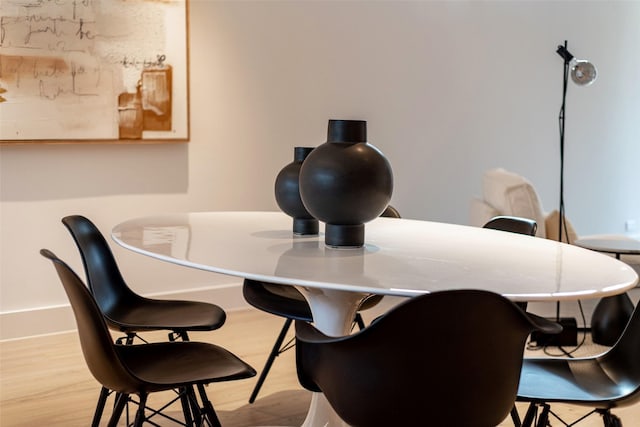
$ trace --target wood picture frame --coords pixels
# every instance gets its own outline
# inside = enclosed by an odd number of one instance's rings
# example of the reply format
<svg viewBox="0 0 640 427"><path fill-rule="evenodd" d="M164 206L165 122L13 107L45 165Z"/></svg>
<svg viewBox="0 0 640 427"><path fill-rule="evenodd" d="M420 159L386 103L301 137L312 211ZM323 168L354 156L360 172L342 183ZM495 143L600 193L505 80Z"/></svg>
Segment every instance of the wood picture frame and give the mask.
<svg viewBox="0 0 640 427"><path fill-rule="evenodd" d="M189 97L188 0L143 0L133 1L111 0L61 0L53 2L35 2L31 0L14 0L0 3L0 143L66 143L87 142L132 143L185 142L189 140Z"/></svg>

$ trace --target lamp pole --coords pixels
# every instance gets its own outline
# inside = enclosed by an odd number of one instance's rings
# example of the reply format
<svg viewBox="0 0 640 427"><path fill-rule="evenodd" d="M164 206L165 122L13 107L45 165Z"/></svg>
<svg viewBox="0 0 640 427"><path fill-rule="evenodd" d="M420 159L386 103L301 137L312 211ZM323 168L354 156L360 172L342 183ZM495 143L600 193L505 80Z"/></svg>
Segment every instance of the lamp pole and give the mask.
<svg viewBox="0 0 640 427"><path fill-rule="evenodd" d="M558 241L562 241L563 231L563 227L567 242L570 243L566 228L564 198L564 149L566 110L566 98L570 68L571 70L571 79L578 85L583 86L587 86L594 82L597 76L597 71L594 65L588 61L576 59L567 49L567 41L565 40L563 45L559 45L556 51L564 60L563 75L562 102L559 117L560 145L560 191L559 212Z"/></svg>
<svg viewBox="0 0 640 427"><path fill-rule="evenodd" d="M563 225L565 216L564 208L564 146L566 107L566 100L570 63L574 56L567 50L568 43L566 39L563 45L558 46L557 53L564 59L563 76L562 101L559 116L560 155L560 174L559 207L558 212L559 216L558 225L558 232L557 241L562 242ZM556 321L560 323L560 302L556 301ZM567 242L569 240L567 235Z"/></svg>
<svg viewBox="0 0 640 427"><path fill-rule="evenodd" d="M565 218L564 193L564 148L566 108L566 98L570 65L573 56L567 49L567 41L565 40L563 45L558 46L557 53L564 59L563 76L562 101L559 117L560 151L560 181L559 204L559 220L557 241L562 242L563 225Z"/></svg>

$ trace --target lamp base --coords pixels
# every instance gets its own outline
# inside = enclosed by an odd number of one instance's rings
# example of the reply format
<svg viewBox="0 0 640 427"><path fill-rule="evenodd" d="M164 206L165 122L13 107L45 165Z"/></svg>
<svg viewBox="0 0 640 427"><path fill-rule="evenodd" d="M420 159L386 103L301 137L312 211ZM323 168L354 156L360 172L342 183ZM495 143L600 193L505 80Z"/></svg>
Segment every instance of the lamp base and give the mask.
<svg viewBox="0 0 640 427"><path fill-rule="evenodd" d="M577 346L577 322L575 318L565 318L560 318L559 321L553 317L547 320L556 321L564 328L559 334L547 334L535 331L531 335L531 341L536 343L539 346Z"/></svg>

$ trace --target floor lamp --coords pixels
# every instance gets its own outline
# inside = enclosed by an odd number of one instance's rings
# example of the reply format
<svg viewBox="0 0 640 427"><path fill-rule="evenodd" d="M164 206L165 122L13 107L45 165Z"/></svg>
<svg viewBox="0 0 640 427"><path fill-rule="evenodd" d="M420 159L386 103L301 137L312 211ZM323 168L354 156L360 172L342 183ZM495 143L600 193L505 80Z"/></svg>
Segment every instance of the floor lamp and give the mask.
<svg viewBox="0 0 640 427"><path fill-rule="evenodd" d="M564 59L562 102L559 117L560 147L560 189L559 212L559 223L557 240L562 242L563 230L563 226L566 232L564 201L564 147L565 125L565 116L566 98L569 76L579 86L587 86L593 83L597 77L597 70L593 64L585 60L577 60L567 49L567 41L565 40L564 45L559 45L556 52ZM567 242L570 243L568 235L565 235Z"/></svg>
<svg viewBox="0 0 640 427"><path fill-rule="evenodd" d="M559 206L558 210L559 214L557 241L561 242L564 228L566 241L570 243L568 234L566 231L564 197L564 157L565 135L566 103L566 99L569 77L570 76L574 83L580 86L586 86L592 84L595 80L597 76L597 71L594 65L587 61L577 59L567 50L567 41L565 40L563 45L559 45L556 51L563 59L564 63L563 73L562 102L559 117L560 153L560 179ZM556 321L562 323L560 316L560 302L556 302ZM567 330L571 329L576 330L575 320L567 322L564 326ZM567 334L569 344L575 344L575 334ZM558 342L559 346L563 343Z"/></svg>
<svg viewBox="0 0 640 427"><path fill-rule="evenodd" d="M564 45L559 45L556 52L564 59L563 80L563 89L562 102L559 117L560 143L560 191L559 210L558 241L562 241L563 227L566 232L564 205L564 148L566 95L569 77L579 86L587 86L593 83L597 77L597 71L594 65L585 60L578 60L567 50L567 41L565 40ZM595 343L612 346L620 334L620 328L625 326L634 308L627 294L623 293L618 295L604 298L597 304L591 319L591 328L592 338ZM560 320L560 303L557 301L557 319ZM569 244L568 233L564 236Z"/></svg>

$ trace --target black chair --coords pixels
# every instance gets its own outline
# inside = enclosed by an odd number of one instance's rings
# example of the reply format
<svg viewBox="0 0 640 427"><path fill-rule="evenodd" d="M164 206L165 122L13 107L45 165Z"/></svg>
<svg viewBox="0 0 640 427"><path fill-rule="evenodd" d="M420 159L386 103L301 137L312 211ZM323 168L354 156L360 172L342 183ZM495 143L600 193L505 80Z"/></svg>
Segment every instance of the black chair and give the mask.
<svg viewBox="0 0 640 427"><path fill-rule="evenodd" d="M144 342L147 341L138 335L139 332L165 330L170 331L168 335L170 342L179 339L189 341L188 331L208 331L220 328L226 320L226 312L215 304L193 301L152 299L141 296L129 288L120 271L109 245L97 227L87 218L79 215L65 216L62 221L71 234L80 252L84 267L88 285L109 327L125 334L125 338L119 338L118 343L132 344L137 336ZM188 406L188 400L183 392L182 397L183 406ZM103 387L101 395L108 391ZM200 393L205 391L200 384Z"/></svg>
<svg viewBox="0 0 640 427"><path fill-rule="evenodd" d="M537 229L537 225L536 221L528 218L509 216L496 216L487 222L483 227L484 228L492 229L510 232L532 236L535 236Z"/></svg>
<svg viewBox="0 0 640 427"><path fill-rule="evenodd" d="M483 227L484 228L497 230L532 236L535 236L537 229L537 225L536 221L528 218L509 216L496 216L487 222ZM526 301L520 301L515 303L524 310L527 310L528 304Z"/></svg>
<svg viewBox="0 0 640 427"><path fill-rule="evenodd" d="M613 408L630 405L640 401L640 309L636 307L623 333L616 343L606 352L597 356L582 358L525 358L520 379L517 401L530 403L521 426L530 427L537 420L536 427L546 427L551 414L565 425L572 425L595 413L602 415L604 427L622 427L621 420L609 411ZM551 411L550 403L555 402L578 405L594 409L573 423L568 424Z"/></svg>
<svg viewBox="0 0 640 427"><path fill-rule="evenodd" d="M432 293L410 299L394 308L361 331L342 337L328 337L306 322L296 321L298 379L305 389L323 393L338 415L349 425L366 427L413 425L483 427L496 426L508 415L515 401L525 341L531 331L559 332L559 325L538 317L526 315L520 308L500 295L480 290L452 290Z"/></svg>
<svg viewBox="0 0 640 427"><path fill-rule="evenodd" d="M253 368L222 347L206 343L177 341L135 345L122 345L114 344L104 317L92 295L79 277L61 260L49 250L43 249L39 253L53 262L71 304L77 324L81 347L88 367L94 377L103 387L92 425L98 427L109 394L116 392L116 401L108 426L116 426L125 406L131 399L131 394L139 397L134 426L140 426L151 417L160 415L179 423L179 420L154 410L148 417L145 412L147 397L152 392L180 389L190 404L183 406L184 425L201 425L205 422L213 426L221 426L216 413L202 386L211 383L249 378L257 374ZM193 385L199 385L201 404L196 398Z"/></svg>
<svg viewBox="0 0 640 427"><path fill-rule="evenodd" d="M165 330L172 331L169 335L170 340L181 338L188 341L188 331L208 331L217 329L223 325L226 319L226 314L222 308L214 304L194 301L150 299L136 294L125 282L110 248L104 237L96 226L88 219L80 215L66 216L62 221L73 237L81 255L89 287L111 329L125 333L127 342L131 343L138 333L144 331Z"/></svg>
<svg viewBox="0 0 640 427"><path fill-rule="evenodd" d="M276 358L281 354L294 346L294 339L284 342L293 320L299 320L309 322L313 321L311 310L303 295L295 287L245 279L243 285L243 296L250 305L263 311L286 318L267 359L249 399L249 404L254 402ZM370 295L362 303L359 310L366 310L378 304L383 297L380 295ZM380 216L384 217L397 218L401 217L397 209L389 205ZM355 317L355 322L361 330L366 326L359 311Z"/></svg>
<svg viewBox="0 0 640 427"><path fill-rule="evenodd" d="M401 218L401 216L399 212L394 206L390 205L388 205L385 209L380 215L380 217L397 218Z"/></svg>

